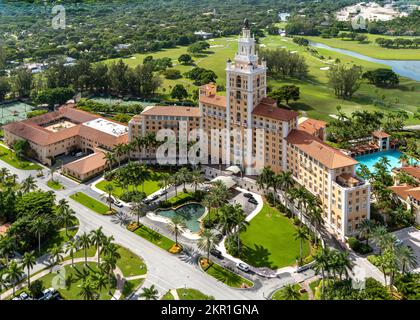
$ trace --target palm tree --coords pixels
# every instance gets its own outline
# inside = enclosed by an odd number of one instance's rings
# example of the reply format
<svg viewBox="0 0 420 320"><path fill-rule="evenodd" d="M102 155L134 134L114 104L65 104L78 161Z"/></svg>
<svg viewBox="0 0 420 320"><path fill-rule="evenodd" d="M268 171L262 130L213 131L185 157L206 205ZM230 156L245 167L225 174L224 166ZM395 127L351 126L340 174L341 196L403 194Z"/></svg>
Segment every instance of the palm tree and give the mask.
<svg viewBox="0 0 420 320"><path fill-rule="evenodd" d="M299 291L298 285L292 284L288 284L281 289L280 294L281 298L285 300L300 300L301 296L301 294Z"/></svg>
<svg viewBox="0 0 420 320"><path fill-rule="evenodd" d="M177 247L178 245L178 235L183 232L184 232L187 227L186 224L185 219L180 216L174 216L173 218L172 216L169 226L170 228L172 233L175 235L175 240Z"/></svg>
<svg viewBox="0 0 420 320"><path fill-rule="evenodd" d="M319 206L314 206L313 208L312 206L309 212L309 218L311 225L312 227L313 225L313 229L315 240L315 245L317 245L317 235L316 230L319 230L319 227L324 224L324 220L322 216L323 212L322 208Z"/></svg>
<svg viewBox="0 0 420 320"><path fill-rule="evenodd" d="M11 283L13 287L13 297L15 294L15 286L17 282L21 279L24 273L22 266L17 263L16 261L12 260L9 264L5 273L6 273L6 277L7 281Z"/></svg>
<svg viewBox="0 0 420 320"><path fill-rule="evenodd" d="M398 262L400 266L402 273L404 274L411 268L415 268L417 265L417 260L412 248L404 245L400 245L396 247L397 251L396 251Z"/></svg>
<svg viewBox="0 0 420 320"><path fill-rule="evenodd" d="M300 264L302 264L302 262L303 256L302 258L303 252L303 242L304 240L308 240L308 236L307 231L305 228L301 227L299 227L294 234L294 239L300 241Z"/></svg>
<svg viewBox="0 0 420 320"><path fill-rule="evenodd" d="M37 188L36 181L34 177L30 175L30 176L26 178L26 179L22 181L21 185L21 189L23 193L28 193Z"/></svg>
<svg viewBox="0 0 420 320"><path fill-rule="evenodd" d="M321 274L322 280L322 289L321 293L323 294L325 286L325 279L326 273L329 273L330 264L329 263L329 258L330 252L328 248L328 247L324 248L323 248L316 253L314 259L315 257L313 268L316 274Z"/></svg>
<svg viewBox="0 0 420 320"><path fill-rule="evenodd" d="M102 273L96 273L92 275L93 282L94 280L95 287L99 292L104 288L106 288L109 282L109 279L106 274Z"/></svg>
<svg viewBox="0 0 420 320"><path fill-rule="evenodd" d="M388 232L386 227L382 225L378 225L373 229L372 236L373 240L380 250L380 255L382 252L384 247L388 240L387 238Z"/></svg>
<svg viewBox="0 0 420 320"><path fill-rule="evenodd" d="M49 254L50 252L51 267L57 264L61 261L63 260L63 251L62 247L56 244L50 249Z"/></svg>
<svg viewBox="0 0 420 320"><path fill-rule="evenodd" d="M77 242L73 241L72 241L70 242L69 242L66 249L67 249L67 252L69 252L71 257L72 262L71 265L73 268L74 264L74 256L75 252L79 249L78 246Z"/></svg>
<svg viewBox="0 0 420 320"><path fill-rule="evenodd" d="M145 210L146 206L143 202L144 196L139 194L140 195L135 196L133 200L135 201L131 202L130 212L135 215L137 216L137 225L139 225L140 221L140 217L146 216L145 215Z"/></svg>
<svg viewBox="0 0 420 320"><path fill-rule="evenodd" d="M197 188L204 183L204 178L199 170L195 170L190 173L190 180L191 184L194 188L194 192L197 192Z"/></svg>
<svg viewBox="0 0 420 320"><path fill-rule="evenodd" d="M158 296L158 289L157 291L154 285L153 285L149 288L143 288L143 292L138 296L145 298L147 300L157 300Z"/></svg>
<svg viewBox="0 0 420 320"><path fill-rule="evenodd" d="M353 269L354 263L350 261L349 256L349 252L337 252L337 270L339 274L340 280L342 279L342 275L345 275L347 279L349 274L349 272L348 271Z"/></svg>
<svg viewBox="0 0 420 320"><path fill-rule="evenodd" d="M171 175L168 173L162 173L159 177L159 181L158 185L159 187L164 189L165 191L171 184ZM167 200L168 192L167 194L166 192L165 197L166 202Z"/></svg>
<svg viewBox="0 0 420 320"><path fill-rule="evenodd" d="M247 228L249 224L249 222L247 221L242 208L241 205L237 204L234 207L233 217L235 225L236 225L235 231L236 235L237 245L239 254L241 254L241 248L240 233L246 231Z"/></svg>
<svg viewBox="0 0 420 320"><path fill-rule="evenodd" d="M216 237L210 229L205 229L202 234L197 244L199 249L203 250L206 252L207 256L207 260L209 260L210 251L215 248L217 242L217 238Z"/></svg>
<svg viewBox="0 0 420 320"><path fill-rule="evenodd" d="M139 158L139 162L141 161L142 151L143 146L145 145L145 141L142 137L138 136L134 139L134 142L136 146L138 152Z"/></svg>
<svg viewBox="0 0 420 320"><path fill-rule="evenodd" d="M44 232L46 227L45 224L45 219L41 217L38 217L37 219L32 222L32 227L31 225L32 232L34 232L38 239L38 255L42 254L41 253L41 236L43 232Z"/></svg>
<svg viewBox="0 0 420 320"><path fill-rule="evenodd" d="M82 283L80 287L81 289L79 294L85 299L83 300L94 300L98 295L94 289L90 278L86 278Z"/></svg>
<svg viewBox="0 0 420 320"><path fill-rule="evenodd" d="M366 239L366 245L369 245L369 237L375 228L376 224L372 221L368 219L364 219L359 225L360 235Z"/></svg>
<svg viewBox="0 0 420 320"><path fill-rule="evenodd" d="M113 243L108 241L102 248L102 252L103 252L105 256L109 257L116 261L120 259L121 257L120 253L118 251L118 246Z"/></svg>
<svg viewBox="0 0 420 320"><path fill-rule="evenodd" d="M102 231L102 227L99 227L99 228L90 232L90 236L91 244L96 246L98 257L97 265L99 266L100 262L100 247L103 242L105 236Z"/></svg>
<svg viewBox="0 0 420 320"><path fill-rule="evenodd" d="M124 144L118 144L114 146L113 152L114 152L118 162L118 165L120 168L121 164L121 157L125 155L126 151L125 146Z"/></svg>
<svg viewBox="0 0 420 320"><path fill-rule="evenodd" d="M7 178L10 174L10 173L9 169L3 167L1 168L0 169L0 182L3 183Z"/></svg>
<svg viewBox="0 0 420 320"><path fill-rule="evenodd" d="M104 155L104 159L106 160L106 165L109 167L109 171L111 171L114 163L116 159L115 160L115 156L114 153L110 152L106 152Z"/></svg>
<svg viewBox="0 0 420 320"><path fill-rule="evenodd" d="M174 185L175 191L175 195L177 198L177 188L180 181L178 173L174 174L170 177L170 183L173 187Z"/></svg>
<svg viewBox="0 0 420 320"><path fill-rule="evenodd" d="M177 174L180 182L183 183L183 187L184 193L186 190L186 183L188 183L191 179L190 180L191 174L191 172L185 167L183 167L179 170L178 170Z"/></svg>
<svg viewBox="0 0 420 320"><path fill-rule="evenodd" d="M89 236L85 231L80 237L79 240L78 240L81 247L82 249L83 247L85 260L85 265L87 265L87 251L88 249L91 245L91 240Z"/></svg>
<svg viewBox="0 0 420 320"><path fill-rule="evenodd" d="M22 259L22 263L23 265L27 270L28 288L30 287L30 271L34 266L36 262L36 260L35 255L31 252L25 252Z"/></svg>
<svg viewBox="0 0 420 320"><path fill-rule="evenodd" d="M109 211L112 211L113 196L115 188L114 187L111 183L109 183L105 186L106 196L106 201L108 202L109 206Z"/></svg>
<svg viewBox="0 0 420 320"><path fill-rule="evenodd" d="M66 199L61 199L56 209L57 216L56 214L56 219L59 225L65 227L66 235L68 235L68 231L69 227L73 225L73 222L75 218L75 213L68 205Z"/></svg>
<svg viewBox="0 0 420 320"><path fill-rule="evenodd" d="M108 275L108 291L110 295L111 293L111 286L113 274L114 269L115 270L117 263L117 259L116 259L112 256L106 255L102 260L100 267L100 268L104 273Z"/></svg>

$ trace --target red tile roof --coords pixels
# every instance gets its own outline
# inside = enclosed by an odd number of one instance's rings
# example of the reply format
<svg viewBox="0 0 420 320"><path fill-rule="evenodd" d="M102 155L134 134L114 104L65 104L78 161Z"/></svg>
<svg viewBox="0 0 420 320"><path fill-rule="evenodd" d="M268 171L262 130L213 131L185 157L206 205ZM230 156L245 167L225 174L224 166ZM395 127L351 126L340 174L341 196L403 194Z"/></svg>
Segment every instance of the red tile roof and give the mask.
<svg viewBox="0 0 420 320"><path fill-rule="evenodd" d="M356 165L358 162L352 158L346 155L339 150L332 147L326 144L320 139L304 131L293 129L286 138L286 141L301 150L305 153L318 161L330 169L334 169L349 166Z"/></svg>
<svg viewBox="0 0 420 320"><path fill-rule="evenodd" d="M148 115L169 116L174 116L195 117L199 117L200 115L200 109L196 107L192 107L172 106L154 106L146 109L140 114L143 115Z"/></svg>
<svg viewBox="0 0 420 320"><path fill-rule="evenodd" d="M399 170L401 170L413 177L420 180L420 167L409 166L407 167L403 167Z"/></svg>
<svg viewBox="0 0 420 320"><path fill-rule="evenodd" d="M199 99L200 102L206 104L213 105L226 108L226 98L225 96L215 95L205 96L201 95Z"/></svg>
<svg viewBox="0 0 420 320"><path fill-rule="evenodd" d="M396 194L401 198L406 201L408 197L412 197L415 199L420 201L420 187L416 187L414 188L411 186L405 185L401 185L403 186L394 186L390 187L390 190Z"/></svg>
<svg viewBox="0 0 420 320"><path fill-rule="evenodd" d="M99 151L95 152L95 153L88 156L67 164L63 167L65 168L72 171L82 175L85 174L92 172L93 170L101 168L105 166L106 164L105 156L103 152Z"/></svg>
<svg viewBox="0 0 420 320"><path fill-rule="evenodd" d="M319 120L311 119L307 119L298 125L298 129L301 130L308 132L309 134L313 134L317 133L320 129L325 129L327 124L327 122Z"/></svg>
<svg viewBox="0 0 420 320"><path fill-rule="evenodd" d="M379 138L383 139L381 138L387 138L391 136L385 132L381 131L375 131L371 134L375 137Z"/></svg>
<svg viewBox="0 0 420 320"><path fill-rule="evenodd" d="M289 122L290 121L298 116L298 113L294 111L284 109L277 107L277 104L275 100L270 98L263 98L260 103L256 106L252 112L253 115L258 116Z"/></svg>

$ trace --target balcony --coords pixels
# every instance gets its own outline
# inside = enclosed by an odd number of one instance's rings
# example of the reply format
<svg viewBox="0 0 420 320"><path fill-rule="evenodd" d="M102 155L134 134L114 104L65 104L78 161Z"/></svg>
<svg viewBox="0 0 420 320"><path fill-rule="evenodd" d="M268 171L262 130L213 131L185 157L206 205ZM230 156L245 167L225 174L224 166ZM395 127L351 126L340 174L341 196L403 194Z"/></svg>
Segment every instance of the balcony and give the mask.
<svg viewBox="0 0 420 320"><path fill-rule="evenodd" d="M348 173L343 173L336 177L336 183L341 186L347 188L352 188L361 186L365 184L365 181L364 181L356 176L353 175Z"/></svg>

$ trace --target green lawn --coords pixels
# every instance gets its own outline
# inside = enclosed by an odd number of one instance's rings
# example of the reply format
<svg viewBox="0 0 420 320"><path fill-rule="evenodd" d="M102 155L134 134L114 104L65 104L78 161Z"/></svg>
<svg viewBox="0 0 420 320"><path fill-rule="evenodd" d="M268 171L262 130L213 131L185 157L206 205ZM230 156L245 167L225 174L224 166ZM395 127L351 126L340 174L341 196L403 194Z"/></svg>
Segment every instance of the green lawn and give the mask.
<svg viewBox="0 0 420 320"><path fill-rule="evenodd" d="M108 182L110 181L103 180L95 185L95 187L105 192L106 192L106 186L110 184L114 185L114 195L118 198L120 198L125 191L126 193L127 190L117 185L118 184L114 181ZM158 181L150 180L149 180L145 182L144 187L144 192L145 192L147 196L159 190ZM133 191L135 187L131 185L128 186L128 191ZM137 190L140 192L142 191L142 186L140 185Z"/></svg>
<svg viewBox="0 0 420 320"><path fill-rule="evenodd" d="M348 39L343 40L340 38L328 38L305 36L308 40L315 42L323 43L329 46L342 49L350 50L373 58L387 60L420 60L420 49L401 49L383 48L374 42L378 38L383 38L394 39L399 37L397 37L382 35L365 34L368 38L369 43L360 43L357 41L352 41ZM400 38L412 39L415 37L404 36Z"/></svg>
<svg viewBox="0 0 420 320"><path fill-rule="evenodd" d="M68 300L81 300L83 299L80 295L82 280L78 275L78 272L85 270L89 271L91 273L98 273L98 266L94 263L88 263L86 267L83 263L79 263L72 267L69 265L64 267L65 277L66 281L62 285L65 287L58 290L63 298L63 299ZM57 273L50 273L40 278L43 284L44 288L49 288L54 286L53 279L57 277ZM100 292L100 296L99 300L111 300L111 297L108 293L108 288L103 288Z"/></svg>
<svg viewBox="0 0 420 320"><path fill-rule="evenodd" d="M133 280L125 281L123 291L120 300L124 299L130 295L131 294L144 283L145 279L135 279Z"/></svg>
<svg viewBox="0 0 420 320"><path fill-rule="evenodd" d="M61 183L57 181L53 181L49 180L47 183L47 185L51 188L55 190L62 190L66 188L61 184Z"/></svg>
<svg viewBox="0 0 420 320"><path fill-rule="evenodd" d="M29 161L23 160L19 160L13 151L10 150L0 145L0 158L1 160L18 169L27 170L36 170L42 168L41 166L35 163Z"/></svg>
<svg viewBox="0 0 420 320"><path fill-rule="evenodd" d="M293 43L292 39L273 35L260 39L260 43L267 48L284 48L297 52L305 57L309 70L309 79L303 81L288 79L278 79L268 78L268 85L274 88L289 84L294 84L300 87L301 97L299 101L290 103L291 107L310 117L328 121L332 120L331 115L336 114L336 107L340 104L344 113L349 114L354 111L359 110L377 111L404 110L408 112L410 117L406 124L416 124L420 122L412 117L418 106L418 97L420 89L420 83L406 78L400 78L400 84L397 88L391 89L378 88L364 82L359 90L351 101L335 98L333 91L328 84L327 71L320 69L329 66L337 58L346 63L353 63L362 66L365 71L386 66L354 58L350 56L319 48L315 49L326 58L322 59L312 55L303 47ZM231 38L219 38L209 42L211 46L211 53L194 59L197 66L213 70L218 75L217 84L225 85L226 72L225 71L227 58L233 58L237 49L237 37ZM123 61L131 66L139 65L147 55L151 55L156 58L168 57L173 59L174 67L183 73L189 70L194 66L183 66L178 64L177 60L180 54L186 53L186 46L165 50L150 54L134 54L134 59L128 58ZM158 91L170 100L168 93L175 84L184 84L190 93L197 89L190 80L184 78L176 80L170 80L164 79L162 88ZM390 57L397 59L403 49L388 49L395 55ZM378 54L384 50L375 48ZM420 49L415 52L420 55ZM332 39L336 41L342 40Z"/></svg>
<svg viewBox="0 0 420 320"><path fill-rule="evenodd" d="M160 300L175 300L175 299L171 292L169 290L168 292L164 294Z"/></svg>
<svg viewBox="0 0 420 320"><path fill-rule="evenodd" d="M220 281L231 287L237 288L241 288L243 284L245 284L249 287L253 287L253 283L249 280L244 278L237 274L217 264L212 262L210 266L206 269L204 271L211 276Z"/></svg>
<svg viewBox="0 0 420 320"><path fill-rule="evenodd" d="M214 298L210 296L208 296L199 291L195 289L187 288L188 289L180 288L182 289L177 289L177 293L180 300L214 300Z"/></svg>
<svg viewBox="0 0 420 320"><path fill-rule="evenodd" d="M129 250L123 247L119 247L118 252L121 256L117 263L117 265L120 269L125 277L130 277L134 276L143 275L147 273L147 267L143 260L138 256L133 253Z"/></svg>
<svg viewBox="0 0 420 320"><path fill-rule="evenodd" d="M85 254L84 249L80 249L74 253L74 259L83 258L85 257ZM96 247L94 246L92 246L87 249L87 257L94 257L96 253ZM69 256L65 258L65 260L69 260L72 258Z"/></svg>
<svg viewBox="0 0 420 320"><path fill-rule="evenodd" d="M149 228L143 225L142 224L139 228L134 231L134 233L149 241L154 244L167 251L168 250L175 244L175 242L168 238Z"/></svg>
<svg viewBox="0 0 420 320"><path fill-rule="evenodd" d="M95 212L100 214L105 215L109 212L109 207L103 203L98 201L95 199L81 192L78 192L74 194L69 197Z"/></svg>
<svg viewBox="0 0 420 320"><path fill-rule="evenodd" d="M272 300L285 300L281 295L281 293L282 289L278 289L274 294L273 293ZM309 296L307 292L305 292L300 294L300 299L298 300L309 300ZM295 284L294 287L298 290L302 289L300 288L302 287L298 284Z"/></svg>
<svg viewBox="0 0 420 320"><path fill-rule="evenodd" d="M51 237L41 244L41 250L39 255L38 252L38 247L34 248L34 252L37 256L41 256L46 253L52 248L56 245L62 246L63 245L70 240L75 236L78 230L78 227L74 228L72 228L68 230L67 235L65 230L60 230L57 234L52 237Z"/></svg>
<svg viewBox="0 0 420 320"><path fill-rule="evenodd" d="M241 233L241 239L244 246L242 259L249 264L256 267L268 267L272 269L276 269L295 264L300 251L300 241L294 240L294 235L296 228L288 218L284 216L276 209L271 207L266 203L262 210L250 222L250 224L245 232ZM309 255L310 249L309 242L305 241L303 247L303 258Z"/></svg>

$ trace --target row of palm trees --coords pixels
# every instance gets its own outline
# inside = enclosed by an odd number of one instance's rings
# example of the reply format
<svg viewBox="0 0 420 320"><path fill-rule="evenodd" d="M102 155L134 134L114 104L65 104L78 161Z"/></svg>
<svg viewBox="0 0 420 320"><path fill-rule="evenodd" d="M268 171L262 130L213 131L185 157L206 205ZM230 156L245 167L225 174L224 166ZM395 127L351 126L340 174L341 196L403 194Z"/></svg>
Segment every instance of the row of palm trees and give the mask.
<svg viewBox="0 0 420 320"><path fill-rule="evenodd" d="M119 144L115 145L112 151L105 154L104 158L109 169L110 172L114 164L118 163L119 168L121 166L121 162L126 158L131 161L133 152L137 152L139 155L139 162L141 161L142 153L145 149L155 148L161 143L156 140L156 136L152 133L148 133L146 136L142 137L138 136L132 142L125 144Z"/></svg>
<svg viewBox="0 0 420 320"><path fill-rule="evenodd" d="M322 204L321 199L308 191L305 187L295 184L291 172L286 171L275 175L274 171L269 167L264 167L257 179L257 185L264 190L264 193L270 193L276 202L277 200L277 194L280 193L286 204L286 208L291 209L292 215L294 215L293 205L297 204L298 209L309 222L311 231L315 234L315 244L317 244L317 230L324 224Z"/></svg>

